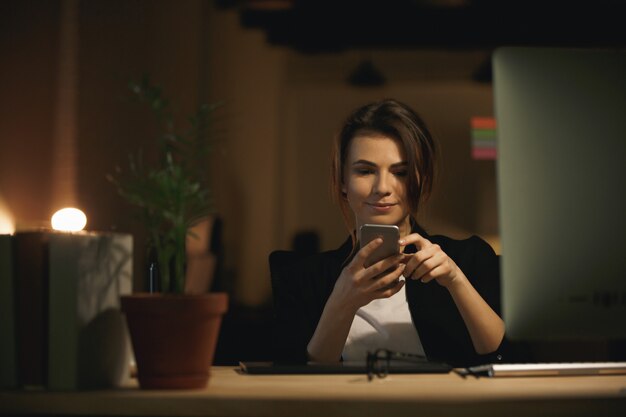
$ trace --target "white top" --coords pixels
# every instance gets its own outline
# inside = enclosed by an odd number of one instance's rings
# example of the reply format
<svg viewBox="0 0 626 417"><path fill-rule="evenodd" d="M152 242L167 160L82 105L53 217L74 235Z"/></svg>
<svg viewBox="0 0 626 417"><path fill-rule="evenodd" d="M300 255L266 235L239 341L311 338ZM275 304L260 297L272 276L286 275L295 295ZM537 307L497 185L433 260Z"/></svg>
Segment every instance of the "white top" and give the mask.
<svg viewBox="0 0 626 417"><path fill-rule="evenodd" d="M412 321L406 296L406 285L390 298L374 300L357 311L347 338L342 355L343 361L365 361L368 350L373 351L379 348L384 348L398 352L424 355L424 351L417 332Z"/></svg>

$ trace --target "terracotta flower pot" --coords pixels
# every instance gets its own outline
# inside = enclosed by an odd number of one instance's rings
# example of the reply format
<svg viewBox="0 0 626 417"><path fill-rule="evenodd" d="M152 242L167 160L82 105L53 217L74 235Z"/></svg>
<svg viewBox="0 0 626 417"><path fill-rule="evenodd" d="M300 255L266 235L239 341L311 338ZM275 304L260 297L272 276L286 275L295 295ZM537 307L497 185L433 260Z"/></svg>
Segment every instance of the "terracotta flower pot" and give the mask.
<svg viewBox="0 0 626 417"><path fill-rule="evenodd" d="M207 384L223 315L227 309L229 296L225 293L211 293L199 295L146 294L141 293L121 297L122 309L126 316L136 361L139 384L141 388L152 389L179 389L202 388Z"/></svg>

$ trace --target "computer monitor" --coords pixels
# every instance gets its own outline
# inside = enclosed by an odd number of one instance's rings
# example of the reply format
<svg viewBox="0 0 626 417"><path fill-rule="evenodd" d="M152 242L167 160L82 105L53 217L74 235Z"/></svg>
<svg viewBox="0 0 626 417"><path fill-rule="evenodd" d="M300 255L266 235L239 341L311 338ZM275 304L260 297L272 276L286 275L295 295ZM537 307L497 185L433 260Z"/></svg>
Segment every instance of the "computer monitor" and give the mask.
<svg viewBox="0 0 626 417"><path fill-rule="evenodd" d="M626 340L626 53L612 50L595 50L507 47L498 49L493 53L495 115L497 123L498 156L497 165L499 220L501 238L502 306L508 339L529 341L584 340Z"/></svg>

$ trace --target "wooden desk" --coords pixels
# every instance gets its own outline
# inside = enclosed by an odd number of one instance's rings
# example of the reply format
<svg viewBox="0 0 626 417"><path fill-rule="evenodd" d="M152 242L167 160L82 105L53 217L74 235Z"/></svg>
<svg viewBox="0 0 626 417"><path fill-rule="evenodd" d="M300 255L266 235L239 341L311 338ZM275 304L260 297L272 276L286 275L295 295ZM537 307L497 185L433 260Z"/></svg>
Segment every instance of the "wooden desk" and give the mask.
<svg viewBox="0 0 626 417"><path fill-rule="evenodd" d="M314 417L339 416L365 417L370 416L502 416L506 417L543 415L558 416L626 416L626 376L610 376L478 379L471 377L464 379L456 374L440 375L395 375L369 382L364 375L261 376L241 375L232 367L214 367L207 389L194 391L142 391L135 386L117 390L82 392L0 392L0 415L100 415L123 416L222 416L229 417L310 416Z"/></svg>

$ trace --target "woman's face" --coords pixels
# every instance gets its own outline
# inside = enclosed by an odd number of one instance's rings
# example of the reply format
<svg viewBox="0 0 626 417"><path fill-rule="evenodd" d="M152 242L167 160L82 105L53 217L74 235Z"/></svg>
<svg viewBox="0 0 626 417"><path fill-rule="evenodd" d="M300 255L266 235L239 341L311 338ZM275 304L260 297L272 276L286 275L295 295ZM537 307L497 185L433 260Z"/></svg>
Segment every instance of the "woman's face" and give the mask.
<svg viewBox="0 0 626 417"><path fill-rule="evenodd" d="M406 195L407 164L403 149L398 141L381 134L371 133L371 134L355 136L350 143L346 160L343 168L344 176L342 189L355 216L357 230L362 225L367 223L399 225L402 237L410 232L409 219L410 210Z"/></svg>

